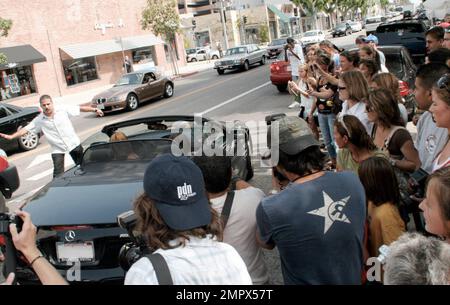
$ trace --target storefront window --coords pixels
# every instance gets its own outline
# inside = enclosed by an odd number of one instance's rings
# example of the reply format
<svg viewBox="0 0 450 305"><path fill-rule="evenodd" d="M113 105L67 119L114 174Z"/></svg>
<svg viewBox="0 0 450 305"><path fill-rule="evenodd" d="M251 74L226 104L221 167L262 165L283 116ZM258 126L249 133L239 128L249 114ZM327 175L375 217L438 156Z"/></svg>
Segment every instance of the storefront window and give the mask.
<svg viewBox="0 0 450 305"><path fill-rule="evenodd" d="M67 60L63 61L64 73L67 85L69 86L97 79L98 77L96 65L95 61L95 57L89 57L85 58L71 60Z"/></svg>
<svg viewBox="0 0 450 305"><path fill-rule="evenodd" d="M24 66L21 67L3 70L0 71L0 100L2 101L13 98L30 94L36 93L36 87L32 71L32 66Z"/></svg>
<svg viewBox="0 0 450 305"><path fill-rule="evenodd" d="M132 50L133 65L134 64L149 64L153 63L153 67L155 62L154 57L154 47L144 47L146 48L141 48Z"/></svg>

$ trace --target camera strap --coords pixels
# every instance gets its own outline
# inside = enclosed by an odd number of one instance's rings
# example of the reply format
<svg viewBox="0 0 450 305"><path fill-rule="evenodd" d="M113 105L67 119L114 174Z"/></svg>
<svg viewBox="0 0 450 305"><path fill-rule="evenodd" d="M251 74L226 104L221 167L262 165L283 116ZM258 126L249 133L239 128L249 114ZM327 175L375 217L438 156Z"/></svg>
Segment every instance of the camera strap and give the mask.
<svg viewBox="0 0 450 305"><path fill-rule="evenodd" d="M221 217L223 225L223 229L225 229L227 223L229 218L232 206L234 199L235 192L233 191L231 191L227 193L227 194L224 205L222 210Z"/></svg>
<svg viewBox="0 0 450 305"><path fill-rule="evenodd" d="M173 285L173 281L167 263L162 255L158 253L153 253L155 254L149 254L144 257L148 258L153 266L159 285Z"/></svg>

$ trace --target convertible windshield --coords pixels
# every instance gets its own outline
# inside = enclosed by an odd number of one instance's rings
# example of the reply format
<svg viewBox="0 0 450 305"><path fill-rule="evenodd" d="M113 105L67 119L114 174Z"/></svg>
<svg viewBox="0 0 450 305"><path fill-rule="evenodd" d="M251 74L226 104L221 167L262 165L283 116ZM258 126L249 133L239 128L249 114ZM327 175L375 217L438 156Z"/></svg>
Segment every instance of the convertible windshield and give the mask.
<svg viewBox="0 0 450 305"><path fill-rule="evenodd" d="M226 51L226 55L228 55L241 54L246 53L247 49L243 47L236 47L238 48L233 48L229 49Z"/></svg>
<svg viewBox="0 0 450 305"><path fill-rule="evenodd" d="M117 82L114 86L131 85L139 84L141 83L142 73L133 73L131 74L123 75Z"/></svg>

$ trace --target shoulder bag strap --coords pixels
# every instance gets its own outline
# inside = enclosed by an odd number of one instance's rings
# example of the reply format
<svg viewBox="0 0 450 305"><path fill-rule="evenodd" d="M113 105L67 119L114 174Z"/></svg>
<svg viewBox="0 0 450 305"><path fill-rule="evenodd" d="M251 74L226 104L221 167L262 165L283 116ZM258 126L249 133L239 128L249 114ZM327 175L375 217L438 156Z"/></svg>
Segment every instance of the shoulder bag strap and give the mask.
<svg viewBox="0 0 450 305"><path fill-rule="evenodd" d="M162 255L158 253L153 253L155 254L146 255L145 257L149 259L154 268L159 285L173 285L173 283L169 268L168 267L167 263Z"/></svg>
<svg viewBox="0 0 450 305"><path fill-rule="evenodd" d="M232 206L234 200L234 196L235 192L233 191L231 191L227 193L227 196L222 210L221 217L223 225L223 229L225 229L227 223L229 218Z"/></svg>
<svg viewBox="0 0 450 305"><path fill-rule="evenodd" d="M392 138L395 133L396 132L401 129L407 129L401 126L395 126L391 131L386 139L384 143L384 147L387 151L388 147L388 146Z"/></svg>

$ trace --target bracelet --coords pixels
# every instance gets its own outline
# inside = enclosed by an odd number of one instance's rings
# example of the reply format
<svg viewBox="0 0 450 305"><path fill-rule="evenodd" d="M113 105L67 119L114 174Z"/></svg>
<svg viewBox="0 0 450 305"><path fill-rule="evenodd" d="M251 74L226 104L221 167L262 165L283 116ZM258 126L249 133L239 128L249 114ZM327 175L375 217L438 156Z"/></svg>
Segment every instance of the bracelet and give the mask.
<svg viewBox="0 0 450 305"><path fill-rule="evenodd" d="M35 261L36 261L41 258L44 258L44 256L40 254L41 255L39 255L31 261L30 266L32 267Z"/></svg>

